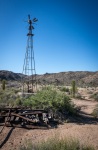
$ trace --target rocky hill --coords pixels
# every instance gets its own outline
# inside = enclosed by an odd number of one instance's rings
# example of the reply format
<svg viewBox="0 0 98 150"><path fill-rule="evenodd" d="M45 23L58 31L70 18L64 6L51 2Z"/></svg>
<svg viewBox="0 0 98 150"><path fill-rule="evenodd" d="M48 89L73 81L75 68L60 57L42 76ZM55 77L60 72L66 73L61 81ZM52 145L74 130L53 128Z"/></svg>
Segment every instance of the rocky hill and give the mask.
<svg viewBox="0 0 98 150"><path fill-rule="evenodd" d="M10 71L0 70L0 80L3 80L4 79L8 81L10 80L13 81L17 81L21 80L22 74L18 73L15 73Z"/></svg>
<svg viewBox="0 0 98 150"><path fill-rule="evenodd" d="M38 75L37 77L38 81L44 84L46 83L47 84L53 83L61 85L70 85L73 79L74 80L75 80L78 86L98 86L98 71L96 72L82 71L78 71L74 72L70 71L68 72L52 73L51 74L47 73L43 75Z"/></svg>
<svg viewBox="0 0 98 150"><path fill-rule="evenodd" d="M49 84L64 85L70 85L73 79L74 80L75 80L77 84L77 85L82 86L98 86L98 71L96 72L83 71L79 71L73 72L74 71L70 71L68 72L52 73L48 73L41 75L36 75L37 82L40 84ZM22 76L23 78L24 76L25 75L18 73L14 73L10 71L6 71L2 70L0 72L0 80L3 80L4 79L8 81L10 80L13 81L20 81Z"/></svg>

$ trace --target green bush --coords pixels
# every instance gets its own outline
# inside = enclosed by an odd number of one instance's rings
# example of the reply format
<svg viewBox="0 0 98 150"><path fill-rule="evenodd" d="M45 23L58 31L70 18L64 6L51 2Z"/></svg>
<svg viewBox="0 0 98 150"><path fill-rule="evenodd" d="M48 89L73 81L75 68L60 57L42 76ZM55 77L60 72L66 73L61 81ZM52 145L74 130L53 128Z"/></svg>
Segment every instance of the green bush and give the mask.
<svg viewBox="0 0 98 150"><path fill-rule="evenodd" d="M64 92L70 92L69 88L63 87L62 87L58 89L61 91Z"/></svg>
<svg viewBox="0 0 98 150"><path fill-rule="evenodd" d="M14 103L14 105L19 106L23 105L22 104L22 98L17 98Z"/></svg>
<svg viewBox="0 0 98 150"><path fill-rule="evenodd" d="M8 105L12 106L16 105L16 102L18 105L17 98L20 97L16 94L16 90L10 89L4 89L6 90L1 90L0 93L0 106L1 104L4 105Z"/></svg>
<svg viewBox="0 0 98 150"><path fill-rule="evenodd" d="M89 146L79 145L81 144L77 141L72 139L69 140L65 139L60 139L56 137L54 138L49 139L46 141L41 142L39 143L33 144L30 142L26 144L28 145L24 146L20 147L20 149L18 150L93 150L95 149Z"/></svg>
<svg viewBox="0 0 98 150"><path fill-rule="evenodd" d="M54 112L58 112L57 111L62 113L63 115L66 112L73 114L76 113L76 109L75 109L73 104L71 102L70 98L63 93L61 92L57 92L56 90L48 89L49 90L45 89L44 90L38 91L39 92L35 95L31 96L30 97L23 100L23 105L25 106L29 106L35 109L37 108L42 109L42 108L45 109L51 108Z"/></svg>
<svg viewBox="0 0 98 150"><path fill-rule="evenodd" d="M6 90L8 89L0 91L0 105L1 103L3 104L13 106L26 106L26 107L28 106L33 108L34 109L44 109L49 110L51 109L54 114L63 114L63 115L71 113L69 114L75 114L76 112L76 110L69 97L65 95L66 94L59 91L54 90L53 91L51 87L47 87L46 89L41 89L43 90L39 91L34 95L30 95L26 96L23 98L17 94L15 90Z"/></svg>

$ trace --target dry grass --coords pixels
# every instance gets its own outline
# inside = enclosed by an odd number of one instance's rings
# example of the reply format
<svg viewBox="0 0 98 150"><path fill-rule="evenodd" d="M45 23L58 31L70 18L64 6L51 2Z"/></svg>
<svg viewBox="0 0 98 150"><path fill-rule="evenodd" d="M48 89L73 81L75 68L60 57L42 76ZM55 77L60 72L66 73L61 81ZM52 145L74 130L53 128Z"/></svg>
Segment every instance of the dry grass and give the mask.
<svg viewBox="0 0 98 150"><path fill-rule="evenodd" d="M28 141L26 146L24 146L20 147L20 149L18 150L94 150L94 148L90 146L86 145L85 147L85 145L81 145L77 140L73 139L68 140L67 138L57 138L57 136L53 137L51 139L47 139L45 142L45 140L39 143L34 144L33 145L31 141Z"/></svg>

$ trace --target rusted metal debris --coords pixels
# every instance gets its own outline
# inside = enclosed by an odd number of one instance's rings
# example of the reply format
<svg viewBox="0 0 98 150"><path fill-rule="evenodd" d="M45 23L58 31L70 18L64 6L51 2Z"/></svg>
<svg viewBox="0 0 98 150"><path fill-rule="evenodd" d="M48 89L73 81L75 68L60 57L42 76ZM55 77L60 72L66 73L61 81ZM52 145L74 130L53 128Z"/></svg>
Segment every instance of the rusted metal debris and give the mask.
<svg viewBox="0 0 98 150"><path fill-rule="evenodd" d="M13 108L0 108L0 125L7 126L22 127L30 128L34 128L34 126L38 125L47 126L49 121L48 116L48 112L43 109L34 109L34 110L30 108L24 107L17 107Z"/></svg>

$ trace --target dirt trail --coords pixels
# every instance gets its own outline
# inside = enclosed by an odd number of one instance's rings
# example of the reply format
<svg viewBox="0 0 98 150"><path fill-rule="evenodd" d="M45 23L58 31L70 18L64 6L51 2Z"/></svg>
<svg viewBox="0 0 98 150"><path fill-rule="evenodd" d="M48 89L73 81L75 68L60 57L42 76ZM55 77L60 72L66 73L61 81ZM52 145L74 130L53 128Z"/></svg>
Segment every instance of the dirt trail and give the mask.
<svg viewBox="0 0 98 150"><path fill-rule="evenodd" d="M75 99L73 101L75 105L76 103L76 106L78 106L82 109L80 110L88 114L91 114L93 110L98 103L98 102L89 100L81 100Z"/></svg>

